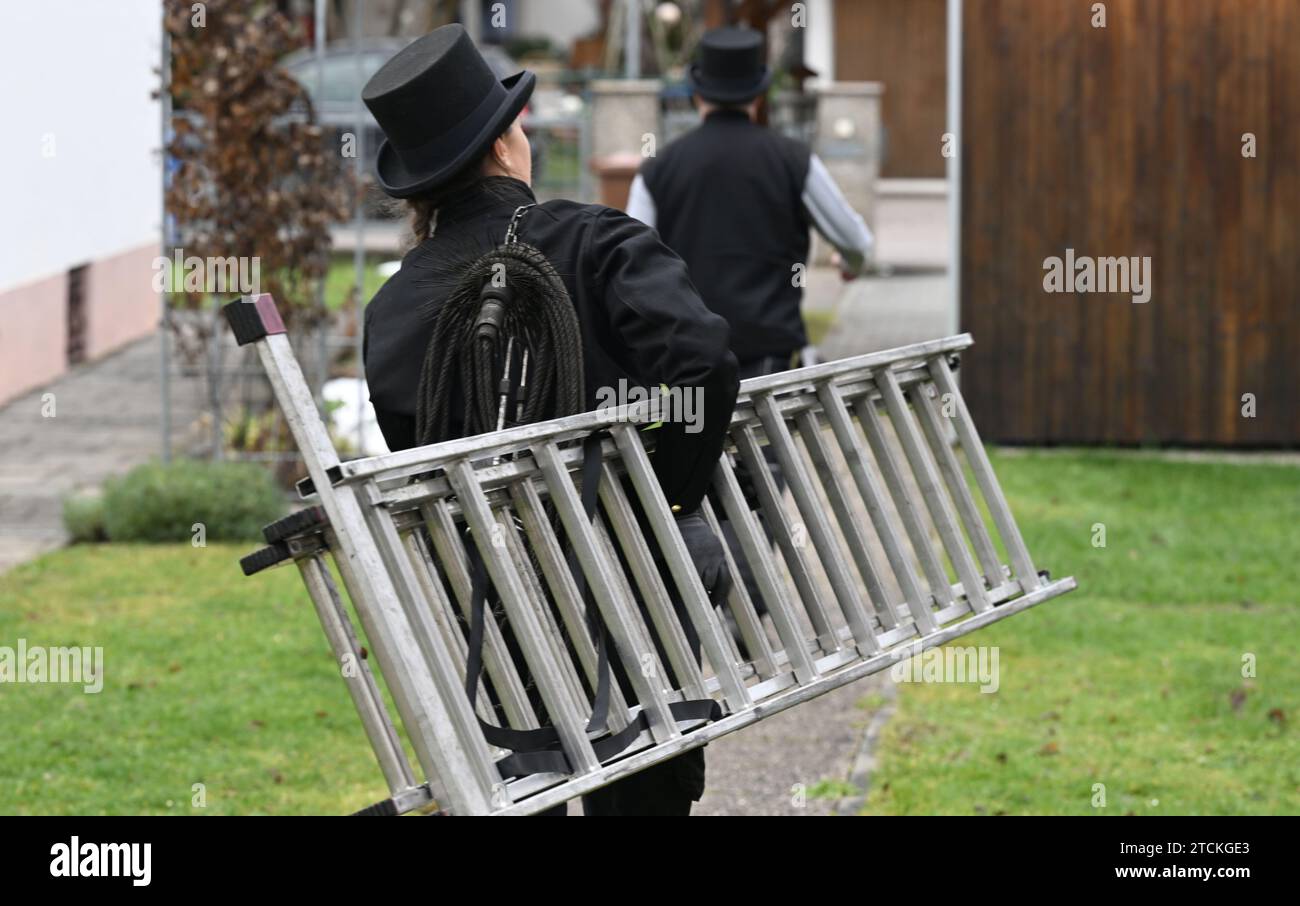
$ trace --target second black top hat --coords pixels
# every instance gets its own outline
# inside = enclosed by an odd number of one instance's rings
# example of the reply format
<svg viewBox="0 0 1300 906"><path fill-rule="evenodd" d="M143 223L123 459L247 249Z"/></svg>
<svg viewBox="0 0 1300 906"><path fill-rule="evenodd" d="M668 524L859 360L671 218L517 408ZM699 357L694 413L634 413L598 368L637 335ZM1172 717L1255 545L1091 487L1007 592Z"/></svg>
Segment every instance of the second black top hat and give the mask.
<svg viewBox="0 0 1300 906"><path fill-rule="evenodd" d="M706 32L701 39L696 61L690 68L688 74L692 89L704 99L717 103L744 103L763 93L771 83L771 72L765 61L762 35L751 28L725 27Z"/></svg>

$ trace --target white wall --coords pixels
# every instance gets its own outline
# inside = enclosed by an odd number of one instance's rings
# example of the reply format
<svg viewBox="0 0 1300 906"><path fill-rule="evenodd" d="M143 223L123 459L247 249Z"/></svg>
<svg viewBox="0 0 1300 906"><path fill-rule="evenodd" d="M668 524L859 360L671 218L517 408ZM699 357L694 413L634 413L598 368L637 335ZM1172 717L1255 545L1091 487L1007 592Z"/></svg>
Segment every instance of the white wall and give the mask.
<svg viewBox="0 0 1300 906"><path fill-rule="evenodd" d="M542 3L535 0L524 0L514 6L519 20L516 24L515 35L545 35L559 48L566 49L574 39L591 33L599 24L598 4L593 0L546 0ZM490 9L490 4L485 1L483 6Z"/></svg>
<svg viewBox="0 0 1300 906"><path fill-rule="evenodd" d="M150 95L157 88L161 41L161 3L157 0L5 0L0 3L0 84L4 99L0 109L0 291L49 276L85 262L160 241L160 109ZM52 140L53 156L46 157L47 142Z"/></svg>

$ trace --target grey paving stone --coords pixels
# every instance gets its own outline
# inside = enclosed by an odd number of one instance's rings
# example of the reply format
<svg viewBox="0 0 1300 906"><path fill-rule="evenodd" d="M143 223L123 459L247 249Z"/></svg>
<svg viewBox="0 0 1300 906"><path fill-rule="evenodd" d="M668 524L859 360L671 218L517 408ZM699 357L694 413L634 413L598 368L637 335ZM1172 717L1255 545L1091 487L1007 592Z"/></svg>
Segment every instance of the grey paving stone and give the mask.
<svg viewBox="0 0 1300 906"><path fill-rule="evenodd" d="M156 333L98 361L79 367L50 385L31 392L0 408L0 572L60 545L65 537L61 522L62 498L73 491L97 487L106 479L161 454L162 401L159 374L160 340ZM173 423L178 444L184 428L198 415L201 380L173 374ZM55 415L51 419L41 415L48 394L53 394Z"/></svg>

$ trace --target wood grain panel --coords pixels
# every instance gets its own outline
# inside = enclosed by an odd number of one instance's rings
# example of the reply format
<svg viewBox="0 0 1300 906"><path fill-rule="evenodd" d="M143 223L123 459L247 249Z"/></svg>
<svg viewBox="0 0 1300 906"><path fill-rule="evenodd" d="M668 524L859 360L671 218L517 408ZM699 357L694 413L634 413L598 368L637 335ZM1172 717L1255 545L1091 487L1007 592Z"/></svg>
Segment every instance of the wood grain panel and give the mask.
<svg viewBox="0 0 1300 906"><path fill-rule="evenodd" d="M882 100L882 119L886 133L886 153L880 174L887 178L943 178L946 164L941 155L941 140L946 121L946 0L837 0L834 11L835 78L839 80L883 82L885 90Z"/></svg>
<svg viewBox="0 0 1300 906"><path fill-rule="evenodd" d="M1108 0L1106 28L1092 27L1092 3L1081 0L969 0L964 5L963 118L962 321L977 340L963 368L969 402L986 436L1008 442L1296 446L1300 439L1300 12L1295 0ZM1135 305L1127 293L1045 293L1043 260L1071 248L1080 256L1151 257L1152 299ZM1242 134L1256 135L1257 157L1242 157ZM1242 394L1256 397L1257 417L1242 417Z"/></svg>

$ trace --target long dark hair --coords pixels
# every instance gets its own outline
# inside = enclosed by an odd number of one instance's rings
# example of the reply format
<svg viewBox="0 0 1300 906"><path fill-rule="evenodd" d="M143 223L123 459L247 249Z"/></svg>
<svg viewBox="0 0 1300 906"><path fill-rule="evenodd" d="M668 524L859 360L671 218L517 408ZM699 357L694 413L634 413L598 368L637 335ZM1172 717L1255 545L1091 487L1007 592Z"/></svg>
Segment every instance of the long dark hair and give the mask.
<svg viewBox="0 0 1300 906"><path fill-rule="evenodd" d="M465 167L451 179L433 189L406 198L390 199L389 211L395 216L407 215L412 236L410 244L415 247L428 239L434 228L436 213L445 200L462 192L487 178L483 170L489 159L504 167L504 162L496 155L495 142L482 156ZM508 127L501 135L509 131Z"/></svg>

